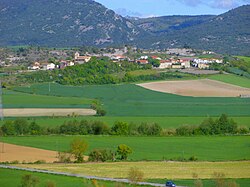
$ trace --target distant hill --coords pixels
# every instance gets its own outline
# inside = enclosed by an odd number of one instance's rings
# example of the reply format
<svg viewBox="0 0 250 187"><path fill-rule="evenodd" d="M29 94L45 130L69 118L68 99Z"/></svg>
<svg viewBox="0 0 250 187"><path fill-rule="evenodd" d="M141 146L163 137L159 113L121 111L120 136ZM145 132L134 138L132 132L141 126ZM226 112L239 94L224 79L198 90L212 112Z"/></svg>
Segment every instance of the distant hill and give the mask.
<svg viewBox="0 0 250 187"><path fill-rule="evenodd" d="M210 50L221 53L225 53L237 55L250 55L250 5L240 7L218 16L207 15L203 16L167 16L155 18L139 19L125 18L106 8L102 5L92 0L0 0L0 46L33 45L56 47L87 46L111 46L128 44L129 45L135 45L145 48L163 48L188 46L198 49Z"/></svg>
<svg viewBox="0 0 250 187"><path fill-rule="evenodd" d="M179 30L197 25L198 25L205 22L210 20L216 16L212 15L202 15L200 16L167 16L157 17L145 18L139 19L141 18L130 18L133 23L137 26L145 30L146 31L156 34Z"/></svg>
<svg viewBox="0 0 250 187"><path fill-rule="evenodd" d="M0 0L0 46L13 45L37 45L52 46L57 47L64 46L96 45L101 45L105 44L109 45L118 44L124 44L132 41L139 35L143 35L143 31L128 20L118 15L113 11L106 8L102 5L92 0Z"/></svg>
<svg viewBox="0 0 250 187"><path fill-rule="evenodd" d="M233 54L250 55L250 5L245 5L218 16L212 16L181 17L173 17L172 20L173 26L169 25L169 21L162 21L165 20L170 20L171 17L153 18L151 20L151 24L155 26L151 27L141 27L144 23L148 23L147 20L142 20L134 21L137 25L144 29L152 34L152 37L148 40L144 40L143 46L160 47L158 48L169 47L182 47L185 45L198 49L210 50L215 51L220 53ZM180 24L174 24L179 20ZM139 24L142 22L143 24ZM186 24L191 23L193 24Z"/></svg>

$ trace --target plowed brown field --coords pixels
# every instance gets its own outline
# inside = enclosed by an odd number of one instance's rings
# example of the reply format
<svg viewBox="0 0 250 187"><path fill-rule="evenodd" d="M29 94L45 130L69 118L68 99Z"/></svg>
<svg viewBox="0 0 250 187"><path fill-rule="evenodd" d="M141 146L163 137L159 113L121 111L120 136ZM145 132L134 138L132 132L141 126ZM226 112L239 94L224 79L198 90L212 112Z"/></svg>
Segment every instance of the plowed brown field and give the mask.
<svg viewBox="0 0 250 187"><path fill-rule="evenodd" d="M51 163L58 160L56 151L52 151L34 148L29 147L21 146L10 144L0 142L0 162L4 162L8 161L9 162L16 161L16 160L20 162L34 162L39 160L43 160L47 162L47 163Z"/></svg>

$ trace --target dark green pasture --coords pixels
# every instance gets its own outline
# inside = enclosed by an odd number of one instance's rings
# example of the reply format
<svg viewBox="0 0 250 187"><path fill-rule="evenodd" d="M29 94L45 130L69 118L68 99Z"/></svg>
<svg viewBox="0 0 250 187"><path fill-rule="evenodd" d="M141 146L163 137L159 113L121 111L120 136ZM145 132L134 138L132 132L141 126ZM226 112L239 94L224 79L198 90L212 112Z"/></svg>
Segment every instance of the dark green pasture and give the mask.
<svg viewBox="0 0 250 187"><path fill-rule="evenodd" d="M89 86L75 87L56 84L51 84L51 91L48 93L48 84L38 84L28 87L19 87L14 89L18 91L41 95L47 95L61 97L69 97L80 98L84 100L97 99L101 101L103 107L107 112L107 116L205 116L218 116L225 113L231 116L250 116L250 99L234 98L218 98L212 97L208 98L204 97L187 97L151 91L133 84L113 85Z"/></svg>

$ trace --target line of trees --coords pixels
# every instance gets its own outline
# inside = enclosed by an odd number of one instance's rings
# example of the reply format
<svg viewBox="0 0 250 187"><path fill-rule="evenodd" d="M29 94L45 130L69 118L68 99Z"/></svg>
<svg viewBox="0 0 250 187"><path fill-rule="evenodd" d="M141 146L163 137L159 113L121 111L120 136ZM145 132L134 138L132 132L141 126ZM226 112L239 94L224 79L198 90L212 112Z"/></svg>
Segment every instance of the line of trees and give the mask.
<svg viewBox="0 0 250 187"><path fill-rule="evenodd" d="M55 127L41 127L34 121L30 123L25 119L17 119L13 121L8 120L4 122L0 129L0 135L9 136L33 135L47 135L54 134L77 135L148 135L148 136L152 135L157 136L161 135L162 129L158 124L154 123L141 123L140 125L132 124L134 123L129 124L125 122L115 122L111 128L105 123L101 121L91 121L83 120L79 121L77 120L67 121L63 124L59 126Z"/></svg>
<svg viewBox="0 0 250 187"><path fill-rule="evenodd" d="M238 127L236 122L232 119L229 119L227 115L226 114L222 114L219 118L214 120L212 117L206 119L198 126L186 126L188 125L182 126L176 129L176 134L181 136L200 135L212 135L231 134L245 134L249 133L249 129L248 129L245 127Z"/></svg>
<svg viewBox="0 0 250 187"><path fill-rule="evenodd" d="M75 120L65 121L62 125L55 127L42 127L34 121L30 122L23 118L17 119L13 121L9 120L5 121L0 128L0 135L7 136L37 135L65 134L66 135L107 135L130 136L166 136L175 135L182 136L205 135L211 135L234 134L249 134L249 128L245 127L239 127L235 121L224 114L222 114L218 119L208 118L203 121L199 126L194 126L186 125L179 127L175 129L163 129L159 124L155 123L151 123L143 122L139 124L131 123L124 122L120 121L115 122L111 127L102 121Z"/></svg>

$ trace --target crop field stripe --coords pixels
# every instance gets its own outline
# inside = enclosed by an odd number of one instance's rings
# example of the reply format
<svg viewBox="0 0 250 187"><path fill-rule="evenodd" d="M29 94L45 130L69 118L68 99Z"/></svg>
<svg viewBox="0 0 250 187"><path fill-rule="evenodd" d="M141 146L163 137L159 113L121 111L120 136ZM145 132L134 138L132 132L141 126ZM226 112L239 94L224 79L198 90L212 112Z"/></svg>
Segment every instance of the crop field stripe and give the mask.
<svg viewBox="0 0 250 187"><path fill-rule="evenodd" d="M128 173L130 168L135 166L144 173L145 179L160 179L164 178L175 179L193 179L193 172L197 173L200 179L209 179L213 178L214 172L224 173L226 177L234 179L235 178L250 178L250 172L249 174L250 165L250 161L237 161L235 162L122 162L104 163L70 164L60 164L52 165L54 164L31 165L22 165L22 167L42 169L42 170L46 170L62 172L73 172L78 174L82 174L93 175L101 177L120 178L127 178Z"/></svg>
<svg viewBox="0 0 250 187"><path fill-rule="evenodd" d="M112 136L38 136L36 137L2 137L1 141L8 143L33 147L49 150L60 151L68 151L70 143L74 138L78 137L86 139L89 144L88 152L96 148L105 148L115 150L119 144L125 144L129 146L133 149L133 153L129 156L130 160L162 160L179 159L183 158L188 159L194 155L200 161L216 161L239 160L250 160L250 151L249 146L246 142L250 142L250 136L208 136L186 137L134 137Z"/></svg>
<svg viewBox="0 0 250 187"><path fill-rule="evenodd" d="M30 94L12 91L6 90L4 90L3 95L3 103L4 108L73 108L90 108L90 105L93 100L92 99L88 99L72 97L59 97L55 96L39 95Z"/></svg>
<svg viewBox="0 0 250 187"><path fill-rule="evenodd" d="M50 95L65 97L73 97L93 99L100 99L108 116L209 116L218 116L224 113L236 116L250 116L250 99L232 98L202 98L186 97L152 91L140 87L132 84L114 85L90 86L76 87L59 85L57 84L52 84ZM47 84L39 84L29 87L19 87L14 90L32 93L32 90L36 90L36 94L48 94L47 88Z"/></svg>

